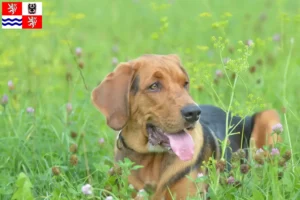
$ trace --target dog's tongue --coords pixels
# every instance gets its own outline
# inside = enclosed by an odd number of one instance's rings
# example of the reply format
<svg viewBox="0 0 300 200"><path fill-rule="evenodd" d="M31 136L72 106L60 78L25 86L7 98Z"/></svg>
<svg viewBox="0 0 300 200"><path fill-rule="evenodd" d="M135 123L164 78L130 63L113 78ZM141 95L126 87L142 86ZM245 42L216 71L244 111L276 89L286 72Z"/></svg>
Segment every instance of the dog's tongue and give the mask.
<svg viewBox="0 0 300 200"><path fill-rule="evenodd" d="M164 134L169 138L171 147L173 151L181 160L185 161L190 160L193 158L194 150L194 142L190 134L187 133L183 130L179 132L174 134Z"/></svg>

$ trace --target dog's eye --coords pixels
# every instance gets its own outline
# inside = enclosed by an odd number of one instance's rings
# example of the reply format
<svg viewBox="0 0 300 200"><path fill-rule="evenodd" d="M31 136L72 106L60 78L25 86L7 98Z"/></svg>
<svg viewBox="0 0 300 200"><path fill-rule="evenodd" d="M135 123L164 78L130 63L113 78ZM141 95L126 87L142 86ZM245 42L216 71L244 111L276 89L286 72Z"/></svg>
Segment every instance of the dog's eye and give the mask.
<svg viewBox="0 0 300 200"><path fill-rule="evenodd" d="M187 80L184 84L184 88L188 89L189 83Z"/></svg>
<svg viewBox="0 0 300 200"><path fill-rule="evenodd" d="M154 91L155 92L160 90L160 86L159 82L156 82L152 84L147 88L151 91Z"/></svg>

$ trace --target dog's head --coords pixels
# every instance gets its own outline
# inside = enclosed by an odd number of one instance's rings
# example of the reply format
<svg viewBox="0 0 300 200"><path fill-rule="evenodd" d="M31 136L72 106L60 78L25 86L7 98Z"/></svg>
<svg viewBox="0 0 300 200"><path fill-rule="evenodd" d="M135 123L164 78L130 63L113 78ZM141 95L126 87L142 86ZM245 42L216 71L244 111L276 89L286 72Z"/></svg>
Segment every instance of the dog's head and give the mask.
<svg viewBox="0 0 300 200"><path fill-rule="evenodd" d="M189 78L186 72L181 65L180 59L175 55L145 55L135 60L119 64L115 70L107 76L99 86L92 91L92 100L94 104L105 116L107 120L107 124L114 130L120 130L127 127L131 127L130 129L136 131L136 134L141 134L149 144L155 147L161 146L163 150L172 148L177 155L184 160L190 158L191 154L177 151L192 151L194 145L189 132L193 130L198 121L200 114L200 109L193 100L189 94Z"/></svg>
<svg viewBox="0 0 300 200"><path fill-rule="evenodd" d="M28 13L31 14L35 14L36 12L36 4L34 3L31 4L30 2L28 5Z"/></svg>

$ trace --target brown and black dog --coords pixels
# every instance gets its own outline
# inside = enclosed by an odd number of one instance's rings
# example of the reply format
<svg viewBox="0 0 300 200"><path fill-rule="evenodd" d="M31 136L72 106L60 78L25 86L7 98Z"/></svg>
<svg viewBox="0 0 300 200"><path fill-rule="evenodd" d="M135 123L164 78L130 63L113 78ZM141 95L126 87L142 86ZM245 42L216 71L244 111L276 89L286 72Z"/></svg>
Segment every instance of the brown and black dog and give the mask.
<svg viewBox="0 0 300 200"><path fill-rule="evenodd" d="M127 158L144 168L133 171L128 178L130 183L138 190L151 186L155 191L151 198L155 200L166 199L171 199L171 195L177 199L184 199L188 196L193 196L197 194L197 186L185 176L196 178L203 161L208 161L209 157L220 158L219 140L224 139L225 135L226 113L219 108L208 105L198 105L189 94L189 78L187 73L184 69L178 56L174 55L144 55L134 60L119 64L113 72L107 75L100 85L93 90L92 95L93 104L105 115L109 127L119 132L115 147L115 157L116 161ZM230 136L230 147L233 152L241 148L247 148L251 138L255 141L255 145L259 148L265 145L272 145L273 141L271 127L275 124L280 122L277 112L273 110L268 110L245 118L245 120L237 116L230 116L230 125L235 129L229 131L241 133Z"/></svg>

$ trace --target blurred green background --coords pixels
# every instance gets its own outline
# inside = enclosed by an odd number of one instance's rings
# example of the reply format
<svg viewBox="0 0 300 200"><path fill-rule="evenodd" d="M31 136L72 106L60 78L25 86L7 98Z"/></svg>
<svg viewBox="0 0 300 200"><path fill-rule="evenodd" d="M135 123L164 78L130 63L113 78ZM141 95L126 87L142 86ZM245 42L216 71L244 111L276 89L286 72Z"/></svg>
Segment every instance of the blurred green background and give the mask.
<svg viewBox="0 0 300 200"><path fill-rule="evenodd" d="M255 112L268 108L275 108L282 114L285 109L295 157L299 157L299 143L300 95L299 83L300 73L300 56L299 52L300 28L300 1L290 0L253 0L249 1L231 0L222 1L216 0L168 0L163 1L129 0L49 0L43 2L43 30L0 30L0 96L8 95L8 103L0 107L0 199L9 199L16 190L15 183L20 172L25 172L33 185L33 194L38 199L54 199L63 193L69 199L79 198L81 186L87 181L87 165L92 174L94 187L103 188L107 181L107 172L112 163L114 132L107 127L104 118L92 105L90 99L91 90L120 62L130 60L144 54L178 54L190 75L192 82L191 94L197 102L217 105L224 108L228 105L231 93L222 63L230 59L238 59L241 55L239 41L245 44L255 43L248 61L250 67L240 73L235 94L233 110L239 113ZM217 38L222 37L222 41L229 40L222 52L214 47L213 35ZM78 161L75 165L69 148L74 144L79 147L75 154ZM64 176L59 178L52 175L53 166L58 166ZM286 82L284 82L284 72L288 65L288 72ZM27 107L34 107L34 113L28 112ZM288 136L284 134L285 143L289 143ZM232 78L233 72L227 70L228 76ZM11 79L14 89L7 85ZM284 96L284 88L286 88L286 102Z"/></svg>

